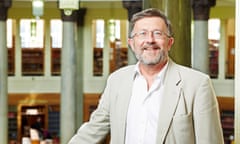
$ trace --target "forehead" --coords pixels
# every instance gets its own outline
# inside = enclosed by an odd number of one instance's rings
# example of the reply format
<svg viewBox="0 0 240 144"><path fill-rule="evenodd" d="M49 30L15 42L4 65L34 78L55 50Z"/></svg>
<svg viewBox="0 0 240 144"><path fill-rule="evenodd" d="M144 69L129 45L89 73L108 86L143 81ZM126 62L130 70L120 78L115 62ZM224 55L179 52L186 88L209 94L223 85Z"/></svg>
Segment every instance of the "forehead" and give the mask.
<svg viewBox="0 0 240 144"><path fill-rule="evenodd" d="M140 30L142 29L151 30L157 29L162 30L166 30L167 28L167 27L163 19L159 17L145 17L147 18L143 18L137 21L136 22L133 30Z"/></svg>

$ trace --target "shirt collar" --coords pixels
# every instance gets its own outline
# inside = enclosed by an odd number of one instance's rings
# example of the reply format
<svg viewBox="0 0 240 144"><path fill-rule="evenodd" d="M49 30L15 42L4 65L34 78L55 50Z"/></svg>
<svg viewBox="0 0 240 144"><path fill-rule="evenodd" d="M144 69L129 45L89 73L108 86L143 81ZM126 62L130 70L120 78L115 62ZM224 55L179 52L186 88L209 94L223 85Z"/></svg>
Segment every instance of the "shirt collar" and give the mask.
<svg viewBox="0 0 240 144"><path fill-rule="evenodd" d="M169 62L169 60L167 60L167 62L162 69L157 75L157 78L160 78L162 83L163 83L165 78L166 72L168 68ZM139 67L140 62L137 62L137 64L135 66L134 78L135 80L136 76L140 76L141 74Z"/></svg>

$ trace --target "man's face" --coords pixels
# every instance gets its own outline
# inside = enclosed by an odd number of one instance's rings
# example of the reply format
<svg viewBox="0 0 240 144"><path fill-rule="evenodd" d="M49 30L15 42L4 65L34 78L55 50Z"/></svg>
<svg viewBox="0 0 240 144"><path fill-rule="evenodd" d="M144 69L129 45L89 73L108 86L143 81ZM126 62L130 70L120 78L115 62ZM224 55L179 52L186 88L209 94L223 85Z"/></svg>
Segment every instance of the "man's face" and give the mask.
<svg viewBox="0 0 240 144"><path fill-rule="evenodd" d="M157 64L166 62L166 61L168 57L168 52L170 49L172 45L174 40L172 37L168 36L167 26L166 25L162 19L158 17L147 17L149 18L144 18L137 21L133 29L132 34L133 37L128 40L128 42L140 63L142 63L146 65L155 65Z"/></svg>

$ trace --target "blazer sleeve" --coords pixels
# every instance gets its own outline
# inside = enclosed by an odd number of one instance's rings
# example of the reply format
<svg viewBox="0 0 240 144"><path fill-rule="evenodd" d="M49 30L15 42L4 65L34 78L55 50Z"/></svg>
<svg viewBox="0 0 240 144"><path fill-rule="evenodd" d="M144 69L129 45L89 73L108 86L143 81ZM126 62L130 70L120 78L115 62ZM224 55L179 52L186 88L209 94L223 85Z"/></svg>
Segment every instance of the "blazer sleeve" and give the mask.
<svg viewBox="0 0 240 144"><path fill-rule="evenodd" d="M194 110L193 114L194 116L193 120L195 129L195 136L196 144L224 144L222 129L220 121L220 116L218 104L213 88L211 81L209 77L207 77L207 78L203 80L199 88L196 93L196 96L194 102Z"/></svg>

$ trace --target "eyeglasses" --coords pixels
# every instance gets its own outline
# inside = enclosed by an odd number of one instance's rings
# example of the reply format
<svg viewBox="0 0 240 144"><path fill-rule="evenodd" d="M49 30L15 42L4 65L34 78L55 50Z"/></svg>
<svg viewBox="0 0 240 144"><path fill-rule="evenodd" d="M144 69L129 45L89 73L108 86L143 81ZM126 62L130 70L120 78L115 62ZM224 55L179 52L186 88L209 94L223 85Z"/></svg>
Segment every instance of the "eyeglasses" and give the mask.
<svg viewBox="0 0 240 144"><path fill-rule="evenodd" d="M170 35L166 34L166 33L159 30L149 31L143 30L138 32L137 32L133 34L132 34L131 38L135 37L136 36L141 39L147 39L148 38L150 33L151 33L154 38L157 39L162 39L165 37L163 36L172 37Z"/></svg>

